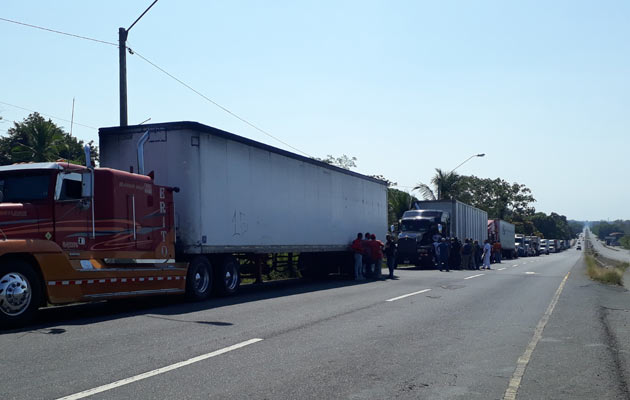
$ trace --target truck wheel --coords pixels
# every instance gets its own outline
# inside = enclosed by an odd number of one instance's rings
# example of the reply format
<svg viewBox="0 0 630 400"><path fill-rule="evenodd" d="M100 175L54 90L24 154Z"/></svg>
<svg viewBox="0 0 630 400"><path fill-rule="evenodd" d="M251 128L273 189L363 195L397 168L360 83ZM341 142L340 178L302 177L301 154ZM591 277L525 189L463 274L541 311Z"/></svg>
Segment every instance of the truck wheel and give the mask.
<svg viewBox="0 0 630 400"><path fill-rule="evenodd" d="M22 325L26 323L32 319L36 313L42 298L41 283L39 277L30 264L20 259L9 259L0 266L0 325L4 327L14 327Z"/></svg>
<svg viewBox="0 0 630 400"><path fill-rule="evenodd" d="M216 271L215 282L214 280L215 288L220 295L229 295L235 293L238 289L240 285L240 265L235 257L225 257L222 262L220 267Z"/></svg>
<svg viewBox="0 0 630 400"><path fill-rule="evenodd" d="M196 301L200 301L209 297L212 289L212 267L208 259L203 256L198 256L193 259L188 268L186 287L186 296L189 300Z"/></svg>

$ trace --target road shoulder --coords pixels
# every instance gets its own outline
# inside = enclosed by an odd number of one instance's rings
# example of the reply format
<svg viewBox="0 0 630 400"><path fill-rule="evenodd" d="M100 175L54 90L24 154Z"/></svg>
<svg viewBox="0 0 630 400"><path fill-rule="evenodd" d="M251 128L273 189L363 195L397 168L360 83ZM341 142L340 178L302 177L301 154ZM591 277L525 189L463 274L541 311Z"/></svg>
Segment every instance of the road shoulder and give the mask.
<svg viewBox="0 0 630 400"><path fill-rule="evenodd" d="M627 371L630 340L627 336L630 313L630 294L625 288L608 286L588 279L584 259L580 258L574 267L563 293L526 370L518 394L518 399L530 399L551 398L558 399L587 398L610 399L628 398Z"/></svg>

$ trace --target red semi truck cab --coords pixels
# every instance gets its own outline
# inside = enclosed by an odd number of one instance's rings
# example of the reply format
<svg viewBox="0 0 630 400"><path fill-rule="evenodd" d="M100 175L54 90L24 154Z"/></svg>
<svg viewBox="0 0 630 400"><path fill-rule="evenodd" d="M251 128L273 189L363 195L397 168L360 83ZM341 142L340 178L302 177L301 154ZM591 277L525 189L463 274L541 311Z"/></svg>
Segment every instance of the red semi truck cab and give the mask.
<svg viewBox="0 0 630 400"><path fill-rule="evenodd" d="M0 167L0 325L16 325L28 320L39 307L48 303L54 304L165 293L183 293L186 288L187 264L175 263L175 246L173 188L153 184L153 177L105 168L90 168L65 162L19 164Z"/></svg>

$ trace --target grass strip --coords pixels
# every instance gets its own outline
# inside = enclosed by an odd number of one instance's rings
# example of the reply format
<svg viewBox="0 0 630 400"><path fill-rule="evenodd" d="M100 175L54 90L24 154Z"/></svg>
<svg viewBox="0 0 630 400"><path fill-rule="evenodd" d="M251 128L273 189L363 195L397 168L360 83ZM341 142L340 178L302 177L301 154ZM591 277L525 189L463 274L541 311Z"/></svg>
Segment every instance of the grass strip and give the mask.
<svg viewBox="0 0 630 400"><path fill-rule="evenodd" d="M593 255L587 254L586 253L585 258L587 265L587 274L592 279L603 283L622 286L623 284L623 275L625 270L628 266L628 264L624 263L618 266L601 266Z"/></svg>

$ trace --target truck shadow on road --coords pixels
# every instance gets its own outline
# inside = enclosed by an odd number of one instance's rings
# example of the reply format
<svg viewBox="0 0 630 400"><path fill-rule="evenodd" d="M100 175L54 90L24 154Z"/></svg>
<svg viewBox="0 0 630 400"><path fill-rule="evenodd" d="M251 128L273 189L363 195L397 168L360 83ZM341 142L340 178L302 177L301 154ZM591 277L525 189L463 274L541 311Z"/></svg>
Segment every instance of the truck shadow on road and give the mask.
<svg viewBox="0 0 630 400"><path fill-rule="evenodd" d="M11 333L26 332L48 334L63 334L73 326L80 326L137 316L174 321L188 324L192 323L218 327L226 327L233 326L233 322L213 320L211 313L208 320L195 319L195 320L186 319L186 314L215 309L262 300L302 294L362 284L353 280L331 277L320 281L313 281L298 279L270 282L259 284L243 285L238 294L226 297L214 297L201 302L188 302L181 296L159 296L103 301L94 303L86 303L58 306L41 309L37 318L31 324L20 329L0 330L0 336Z"/></svg>

